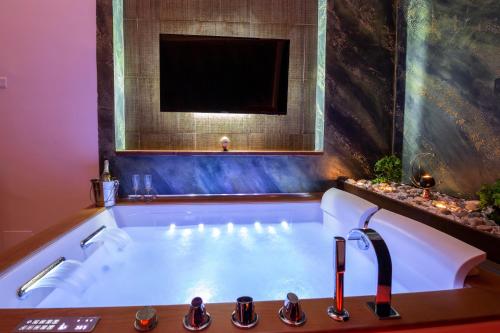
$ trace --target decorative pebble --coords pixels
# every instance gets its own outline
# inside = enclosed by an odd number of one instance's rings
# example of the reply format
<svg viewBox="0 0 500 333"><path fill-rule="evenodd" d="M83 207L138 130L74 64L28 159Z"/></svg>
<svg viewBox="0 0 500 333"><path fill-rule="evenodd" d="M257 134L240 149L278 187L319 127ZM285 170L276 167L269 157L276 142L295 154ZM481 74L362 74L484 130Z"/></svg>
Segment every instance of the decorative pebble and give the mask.
<svg viewBox="0 0 500 333"><path fill-rule="evenodd" d="M440 210L439 208L439 213L445 215L450 215L451 213L451 211L445 208L441 208Z"/></svg>
<svg viewBox="0 0 500 333"><path fill-rule="evenodd" d="M476 226L477 229L483 231L491 231L493 228L493 226L485 225L480 225Z"/></svg>
<svg viewBox="0 0 500 333"><path fill-rule="evenodd" d="M381 183L375 184L371 181L362 179L357 181L353 179L347 179L347 183L375 192L387 197L412 205L417 206L421 209L443 217L449 220L453 223L460 223L484 232L490 233L500 238L500 226L486 217L492 210L487 208L480 211L480 205L478 200L468 200L452 197L437 191L431 192L432 200L427 200L422 197L422 189L417 188L406 184L386 183Z"/></svg>
<svg viewBox="0 0 500 333"><path fill-rule="evenodd" d="M479 209L480 202L477 200L470 200L465 202L465 206L464 208L470 211L474 211Z"/></svg>

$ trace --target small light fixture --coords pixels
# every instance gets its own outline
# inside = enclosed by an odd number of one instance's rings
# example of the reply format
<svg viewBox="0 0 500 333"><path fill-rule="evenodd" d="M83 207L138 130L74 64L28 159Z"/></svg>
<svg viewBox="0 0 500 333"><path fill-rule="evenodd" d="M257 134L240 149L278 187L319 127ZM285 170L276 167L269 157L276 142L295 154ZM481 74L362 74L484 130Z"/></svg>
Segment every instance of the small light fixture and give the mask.
<svg viewBox="0 0 500 333"><path fill-rule="evenodd" d="M418 187L423 189L422 197L427 200L431 198L431 188L435 186L436 182L434 178L427 170L435 170L437 166L436 167L435 155L432 153L420 153L415 156L411 162L410 166L411 168L411 180L414 186Z"/></svg>
<svg viewBox="0 0 500 333"><path fill-rule="evenodd" d="M423 190L422 197L425 199L430 199L431 195L430 193L430 189L434 186L435 186L435 179L429 174L425 174L420 177L419 184L419 185Z"/></svg>
<svg viewBox="0 0 500 333"><path fill-rule="evenodd" d="M222 136L224 137L221 137L219 142L220 142L221 147L224 152L229 151L229 145L231 141L230 140L227 136Z"/></svg>

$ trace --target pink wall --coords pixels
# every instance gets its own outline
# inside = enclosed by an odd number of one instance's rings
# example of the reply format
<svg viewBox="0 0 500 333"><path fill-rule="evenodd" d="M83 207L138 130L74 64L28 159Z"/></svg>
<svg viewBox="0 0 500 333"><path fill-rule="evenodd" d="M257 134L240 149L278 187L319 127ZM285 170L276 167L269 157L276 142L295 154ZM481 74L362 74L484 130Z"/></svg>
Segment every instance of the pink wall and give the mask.
<svg viewBox="0 0 500 333"><path fill-rule="evenodd" d="M0 251L89 205L89 179L98 173L96 65L96 40L95 1L85 0L0 0L0 77L8 77L8 89L0 89Z"/></svg>

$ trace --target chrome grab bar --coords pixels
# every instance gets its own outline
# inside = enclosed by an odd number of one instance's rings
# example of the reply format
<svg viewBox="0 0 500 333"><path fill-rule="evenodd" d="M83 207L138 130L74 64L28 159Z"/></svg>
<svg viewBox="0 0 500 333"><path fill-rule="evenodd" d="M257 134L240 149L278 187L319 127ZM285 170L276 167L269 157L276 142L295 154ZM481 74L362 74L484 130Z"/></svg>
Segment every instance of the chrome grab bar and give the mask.
<svg viewBox="0 0 500 333"><path fill-rule="evenodd" d="M349 232L348 236L348 240L356 240L359 248L362 250L368 250L371 244L375 252L378 268L378 276L376 296L374 302L368 302L368 305L380 319L400 318L400 316L396 310L391 307L392 285L392 263L390 253L386 244L381 235L374 230L369 228L364 229L354 229Z"/></svg>
<svg viewBox="0 0 500 333"><path fill-rule="evenodd" d="M348 311L344 307L344 281L345 265L346 243L344 237L334 237L334 259L335 281L334 304L333 306L328 307L327 312L329 316L335 320L340 321L346 321L349 319L349 315Z"/></svg>
<svg viewBox="0 0 500 333"><path fill-rule="evenodd" d="M48 266L41 271L36 275L17 289L17 295L19 298L23 298L30 287L47 275L48 273L54 269L59 265L67 259L64 257L60 257Z"/></svg>
<svg viewBox="0 0 500 333"><path fill-rule="evenodd" d="M87 248L90 244L89 242L96 236L106 228L104 225L102 226L89 235L84 239L80 242L80 247L83 249Z"/></svg>

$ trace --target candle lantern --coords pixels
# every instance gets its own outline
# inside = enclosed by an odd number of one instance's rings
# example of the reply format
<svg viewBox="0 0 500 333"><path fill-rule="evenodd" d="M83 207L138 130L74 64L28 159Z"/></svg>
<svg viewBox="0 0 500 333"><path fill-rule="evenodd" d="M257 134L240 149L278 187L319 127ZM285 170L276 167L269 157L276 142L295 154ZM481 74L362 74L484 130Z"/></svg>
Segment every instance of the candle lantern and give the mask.
<svg viewBox="0 0 500 333"><path fill-rule="evenodd" d="M432 163L434 159L434 154L430 153L420 153L415 156L411 163L411 178L413 185L419 188L423 189L422 197L426 199L431 199L431 188L435 186L436 182L434 178L428 171L428 170L432 169Z"/></svg>

